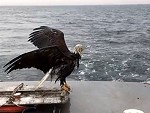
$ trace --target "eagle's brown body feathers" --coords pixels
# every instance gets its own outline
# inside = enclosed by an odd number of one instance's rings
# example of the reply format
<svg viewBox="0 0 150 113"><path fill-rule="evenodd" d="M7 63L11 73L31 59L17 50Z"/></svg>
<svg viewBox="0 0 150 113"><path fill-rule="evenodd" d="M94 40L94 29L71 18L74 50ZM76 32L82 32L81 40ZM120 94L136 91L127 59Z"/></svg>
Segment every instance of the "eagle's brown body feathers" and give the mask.
<svg viewBox="0 0 150 113"><path fill-rule="evenodd" d="M19 69L25 68L29 68L33 67L39 69L45 73L46 73L51 69L52 69L51 74L50 72L52 79L54 75L57 75L58 76L56 80L60 80L60 85L63 85L66 81L66 77L69 76L76 66L79 67L79 60L81 57L79 53L76 53L70 52L65 42L64 37L64 33L59 30L47 27L48 26L42 26L38 28L35 28L33 33L31 33L29 37L29 41L33 43L39 49L29 52L25 53L13 59L4 66L5 67L7 67L5 71L8 73L14 70Z"/></svg>

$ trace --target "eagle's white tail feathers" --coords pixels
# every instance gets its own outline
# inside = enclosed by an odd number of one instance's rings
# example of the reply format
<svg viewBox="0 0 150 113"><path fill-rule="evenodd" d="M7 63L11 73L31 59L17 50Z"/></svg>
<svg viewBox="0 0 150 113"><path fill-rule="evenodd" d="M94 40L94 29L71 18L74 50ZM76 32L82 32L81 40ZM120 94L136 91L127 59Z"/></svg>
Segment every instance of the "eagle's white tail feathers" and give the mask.
<svg viewBox="0 0 150 113"><path fill-rule="evenodd" d="M47 79L49 77L52 70L53 69L50 69L41 80L35 89L35 90L39 88Z"/></svg>

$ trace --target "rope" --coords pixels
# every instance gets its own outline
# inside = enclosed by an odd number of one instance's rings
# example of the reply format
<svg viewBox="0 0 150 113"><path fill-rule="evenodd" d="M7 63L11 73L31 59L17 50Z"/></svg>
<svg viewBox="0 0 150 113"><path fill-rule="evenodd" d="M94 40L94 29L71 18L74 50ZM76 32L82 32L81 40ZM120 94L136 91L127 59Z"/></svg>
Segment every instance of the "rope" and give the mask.
<svg viewBox="0 0 150 113"><path fill-rule="evenodd" d="M21 89L24 85L24 83L22 83L18 85L13 91L6 102L8 104L15 104L13 102L15 99L14 95L18 90L22 90Z"/></svg>

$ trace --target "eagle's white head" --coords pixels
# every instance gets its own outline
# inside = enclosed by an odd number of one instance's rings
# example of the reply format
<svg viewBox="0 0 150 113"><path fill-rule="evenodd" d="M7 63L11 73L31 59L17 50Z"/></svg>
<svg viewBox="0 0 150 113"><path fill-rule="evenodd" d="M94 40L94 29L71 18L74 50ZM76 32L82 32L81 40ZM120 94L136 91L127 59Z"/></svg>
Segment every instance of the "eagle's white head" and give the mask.
<svg viewBox="0 0 150 113"><path fill-rule="evenodd" d="M83 45L79 44L77 44L74 48L75 55L77 53L79 53L81 56L81 54L84 49Z"/></svg>

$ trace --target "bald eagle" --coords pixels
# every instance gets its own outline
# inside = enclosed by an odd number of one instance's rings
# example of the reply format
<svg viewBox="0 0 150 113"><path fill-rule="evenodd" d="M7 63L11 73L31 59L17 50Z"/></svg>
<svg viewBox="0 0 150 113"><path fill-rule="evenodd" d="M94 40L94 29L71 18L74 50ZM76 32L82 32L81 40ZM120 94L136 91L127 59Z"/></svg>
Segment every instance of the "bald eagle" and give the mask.
<svg viewBox="0 0 150 113"><path fill-rule="evenodd" d="M55 82L59 80L60 80L60 86L63 87L65 86L65 90L67 87L69 90L69 86L67 85L66 84L66 77L70 75L75 68L76 66L78 69L79 65L79 61L81 58L81 53L83 50L83 46L80 44L76 45L74 49L75 49L74 52L71 52L68 48L65 42L64 37L64 33L61 31L57 29L51 28L46 26L43 26L33 29L33 31L29 36L28 42L29 41L35 45L38 49L34 50L30 52L25 53L13 59L7 63L4 67L8 67L5 70L5 72L9 73L14 70L18 69L27 68L31 68L31 67L39 69L45 73L45 75L42 79L37 87L38 88L48 77L50 75L52 79L56 74L57 76Z"/></svg>

